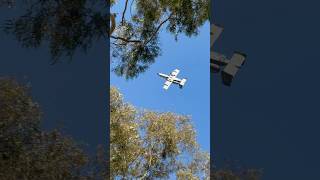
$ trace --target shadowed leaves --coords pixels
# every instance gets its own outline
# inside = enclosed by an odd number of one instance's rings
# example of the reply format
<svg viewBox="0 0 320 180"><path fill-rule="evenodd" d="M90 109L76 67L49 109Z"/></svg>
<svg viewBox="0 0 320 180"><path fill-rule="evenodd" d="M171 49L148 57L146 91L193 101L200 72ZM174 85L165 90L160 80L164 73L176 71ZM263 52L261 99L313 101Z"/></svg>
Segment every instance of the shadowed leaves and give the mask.
<svg viewBox="0 0 320 180"><path fill-rule="evenodd" d="M22 43L23 47L34 48L38 47L44 42L48 42L48 43L52 57L52 63L57 62L61 57L65 55L72 58L77 49L82 49L83 51L87 51L95 41L105 36L107 31L108 12L103 9L108 8L106 3L93 0L32 0L24 3L24 7L26 8L25 14L19 17L7 21L5 25L5 31L16 36L17 40Z"/></svg>
<svg viewBox="0 0 320 180"><path fill-rule="evenodd" d="M38 104L34 102L27 87L18 83L14 79L4 78L0 78L0 175L1 179L33 179L38 180L46 179L50 180L69 179L95 179L97 176L90 171L91 167L88 167L89 157L73 139L56 130L49 132L44 131L40 129L41 117L41 112Z"/></svg>
<svg viewBox="0 0 320 180"><path fill-rule="evenodd" d="M140 73L145 72L161 53L159 34L164 28L177 39L178 35L182 33L188 36L197 35L199 29L209 17L209 0L176 0L172 1L162 0L135 0L130 3L126 0L126 6L118 13L109 13L108 8L116 4L117 1L88 0L31 0L29 1L20 1L25 9L24 14L18 17L8 20L5 24L5 31L14 35L19 42L25 47L31 48L35 48L41 45L48 45L52 56L52 63L55 63L65 56L72 58L75 52L78 50L88 51L94 42L103 39L108 43L107 38L110 37L113 58L112 65L112 69L118 76L122 76L128 79L137 77ZM2 0L0 3L4 5L8 5L9 1Z"/></svg>

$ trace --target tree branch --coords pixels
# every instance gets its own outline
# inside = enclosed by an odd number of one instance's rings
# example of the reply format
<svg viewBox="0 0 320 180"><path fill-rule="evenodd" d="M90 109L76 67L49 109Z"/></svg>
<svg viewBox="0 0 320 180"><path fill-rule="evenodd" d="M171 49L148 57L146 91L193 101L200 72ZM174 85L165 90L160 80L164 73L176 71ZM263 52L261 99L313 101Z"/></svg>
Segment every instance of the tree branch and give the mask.
<svg viewBox="0 0 320 180"><path fill-rule="evenodd" d="M156 36L163 25L172 18L173 14L172 12L167 18L160 23L154 32L151 36L150 38L143 42L140 40L132 40L121 37L115 36L109 36L114 39L121 40L127 43L142 43L143 46L145 46ZM127 5L128 0L126 2Z"/></svg>
<svg viewBox="0 0 320 180"><path fill-rule="evenodd" d="M109 36L111 36L111 35L115 29L116 27L115 14L110 14L111 28L110 26Z"/></svg>
<svg viewBox="0 0 320 180"><path fill-rule="evenodd" d="M132 40L121 37L115 36L110 36L111 38L124 41L128 43L141 43L141 40Z"/></svg>
<svg viewBox="0 0 320 180"><path fill-rule="evenodd" d="M162 26L164 24L169 20L170 20L173 15L173 13L171 13L169 17L160 23L156 30L153 34L144 44L145 46L147 44L155 37Z"/></svg>
<svg viewBox="0 0 320 180"><path fill-rule="evenodd" d="M121 24L123 25L125 19L125 15L127 8L128 4L128 0L126 0L125 5L125 7L123 11L122 16Z"/></svg>

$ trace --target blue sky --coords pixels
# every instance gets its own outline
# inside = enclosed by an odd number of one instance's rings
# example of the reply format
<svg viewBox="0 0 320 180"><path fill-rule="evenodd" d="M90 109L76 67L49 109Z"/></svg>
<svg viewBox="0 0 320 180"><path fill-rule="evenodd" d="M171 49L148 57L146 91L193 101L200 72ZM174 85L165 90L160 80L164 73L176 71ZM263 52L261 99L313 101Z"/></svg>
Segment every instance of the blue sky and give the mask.
<svg viewBox="0 0 320 180"><path fill-rule="evenodd" d="M124 96L125 101L132 103L135 107L148 109L163 112L173 112L185 115L190 115L197 132L197 138L201 148L209 152L210 150L210 83L209 54L209 45L210 41L209 34L209 22L201 27L199 35L190 38L180 34L178 41L175 41L173 36L164 29L161 31L160 38L161 47L162 51L162 55L157 58L155 63L144 73L140 74L137 79L127 80L121 77L117 77L113 72L110 72L110 85L118 88ZM179 78L186 78L188 79L184 88L182 89L175 85L171 86L167 92L162 87L165 80L157 75L158 71L167 74L176 68L180 69Z"/></svg>

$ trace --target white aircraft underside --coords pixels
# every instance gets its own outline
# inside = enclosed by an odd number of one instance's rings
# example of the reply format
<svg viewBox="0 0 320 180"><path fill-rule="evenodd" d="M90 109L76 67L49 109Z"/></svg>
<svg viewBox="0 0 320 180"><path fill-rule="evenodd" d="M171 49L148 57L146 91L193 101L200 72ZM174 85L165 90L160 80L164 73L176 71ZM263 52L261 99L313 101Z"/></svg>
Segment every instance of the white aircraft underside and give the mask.
<svg viewBox="0 0 320 180"><path fill-rule="evenodd" d="M166 91L170 86L172 83L177 84L178 84L181 89L185 84L187 80L185 79L181 79L177 78L177 74L178 75L180 71L177 69L176 69L170 73L170 75L165 74L161 73L158 73L159 76L166 79L166 81L163 86L163 87Z"/></svg>

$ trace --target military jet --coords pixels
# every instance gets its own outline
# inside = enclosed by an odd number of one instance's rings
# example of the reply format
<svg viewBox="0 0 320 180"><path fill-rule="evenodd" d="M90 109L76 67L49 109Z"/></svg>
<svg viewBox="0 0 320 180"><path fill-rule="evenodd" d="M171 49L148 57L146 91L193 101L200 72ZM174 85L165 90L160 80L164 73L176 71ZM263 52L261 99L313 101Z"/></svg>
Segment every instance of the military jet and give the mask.
<svg viewBox="0 0 320 180"><path fill-rule="evenodd" d="M172 83L177 84L178 84L181 89L185 84L187 80L188 79L181 79L177 78L177 74L178 75L180 71L179 69L176 69L172 71L169 75L161 73L158 73L159 76L166 79L166 81L163 86L163 89L167 90L170 86Z"/></svg>
<svg viewBox="0 0 320 180"><path fill-rule="evenodd" d="M243 65L245 61L246 57L247 56L243 53L235 51L233 55L230 59L225 56L225 55L212 51L212 47L214 43L218 38L221 34L223 30L223 28L214 24L211 25L210 40L211 51L210 54L210 66L214 74L220 72L222 66L225 66L223 70L221 72L222 80L225 85L230 86L232 81L234 78L236 74Z"/></svg>

